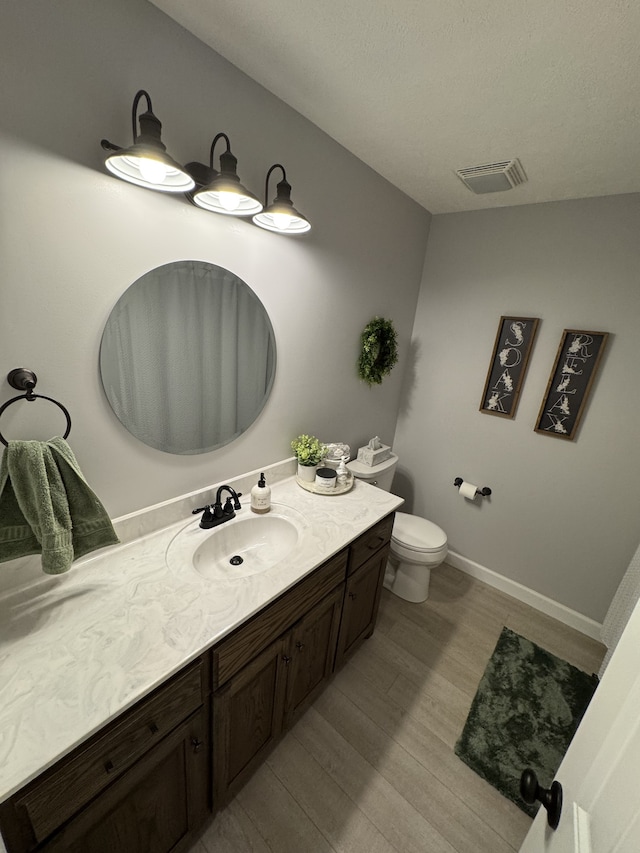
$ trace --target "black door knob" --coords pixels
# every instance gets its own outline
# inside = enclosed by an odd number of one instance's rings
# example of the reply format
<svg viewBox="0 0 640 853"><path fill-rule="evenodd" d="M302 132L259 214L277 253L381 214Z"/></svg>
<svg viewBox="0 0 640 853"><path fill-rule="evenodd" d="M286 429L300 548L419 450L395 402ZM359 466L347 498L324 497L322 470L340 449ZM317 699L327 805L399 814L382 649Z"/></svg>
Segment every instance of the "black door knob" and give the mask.
<svg viewBox="0 0 640 853"><path fill-rule="evenodd" d="M561 815L563 800L562 786L559 782L553 781L549 789L542 788L539 784L535 773L532 769L528 768L522 772L520 783L520 793L525 802L532 804L537 800L543 805L547 812L547 823L554 831L558 826Z"/></svg>

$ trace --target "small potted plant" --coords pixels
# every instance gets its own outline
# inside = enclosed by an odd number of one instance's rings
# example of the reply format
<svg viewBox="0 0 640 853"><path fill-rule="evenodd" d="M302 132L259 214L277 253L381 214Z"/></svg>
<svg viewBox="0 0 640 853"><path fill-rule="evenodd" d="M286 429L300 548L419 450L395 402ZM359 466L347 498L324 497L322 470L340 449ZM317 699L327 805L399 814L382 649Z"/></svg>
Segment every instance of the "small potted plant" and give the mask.
<svg viewBox="0 0 640 853"><path fill-rule="evenodd" d="M314 436L303 434L300 435L291 442L291 447L296 457L298 464L298 478L312 483L315 479L316 468L325 456L328 448Z"/></svg>

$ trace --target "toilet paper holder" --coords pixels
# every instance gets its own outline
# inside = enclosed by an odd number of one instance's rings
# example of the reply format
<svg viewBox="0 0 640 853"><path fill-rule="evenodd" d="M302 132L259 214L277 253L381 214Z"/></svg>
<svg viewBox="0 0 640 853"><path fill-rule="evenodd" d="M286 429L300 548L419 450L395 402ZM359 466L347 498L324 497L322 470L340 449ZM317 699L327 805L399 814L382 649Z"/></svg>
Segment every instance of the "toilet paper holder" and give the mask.
<svg viewBox="0 0 640 853"><path fill-rule="evenodd" d="M476 495L479 495L483 497L487 497L491 495L492 491L490 487L485 486L485 487L476 489ZM454 481L454 486L458 488L462 485L463 481L462 477L456 477Z"/></svg>

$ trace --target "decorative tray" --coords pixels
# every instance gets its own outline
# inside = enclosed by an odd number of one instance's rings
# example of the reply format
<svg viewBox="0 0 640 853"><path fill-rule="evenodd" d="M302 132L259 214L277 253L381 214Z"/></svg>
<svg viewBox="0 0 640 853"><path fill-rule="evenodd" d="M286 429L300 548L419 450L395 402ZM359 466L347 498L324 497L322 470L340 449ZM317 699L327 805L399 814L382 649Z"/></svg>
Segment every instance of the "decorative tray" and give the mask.
<svg viewBox="0 0 640 853"><path fill-rule="evenodd" d="M314 481L309 482L301 480L296 474L296 482L305 490L315 494L327 495L329 496L343 494L351 490L353 486L354 480L353 474L349 474L345 483L343 484L336 483L336 485L333 489L329 490L324 489L317 486Z"/></svg>

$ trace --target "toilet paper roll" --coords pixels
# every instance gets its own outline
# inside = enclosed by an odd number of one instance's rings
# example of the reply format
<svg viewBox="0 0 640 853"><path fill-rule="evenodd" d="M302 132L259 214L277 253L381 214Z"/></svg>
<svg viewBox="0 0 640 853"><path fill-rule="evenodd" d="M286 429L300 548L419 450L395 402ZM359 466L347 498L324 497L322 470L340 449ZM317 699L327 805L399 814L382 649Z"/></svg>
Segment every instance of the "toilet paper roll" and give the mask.
<svg viewBox="0 0 640 853"><path fill-rule="evenodd" d="M477 490L477 486L466 481L463 481L459 488L460 495L469 500L474 500L476 496Z"/></svg>

